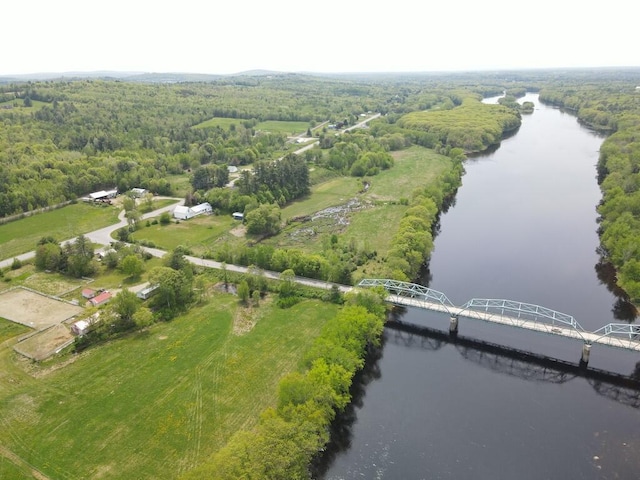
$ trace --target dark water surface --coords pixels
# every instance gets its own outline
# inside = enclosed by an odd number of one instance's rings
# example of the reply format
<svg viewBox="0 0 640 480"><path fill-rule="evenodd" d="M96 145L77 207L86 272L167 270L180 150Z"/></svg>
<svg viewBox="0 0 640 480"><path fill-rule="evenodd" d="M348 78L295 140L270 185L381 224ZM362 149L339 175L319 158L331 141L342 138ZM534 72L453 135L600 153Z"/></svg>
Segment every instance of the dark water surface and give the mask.
<svg viewBox="0 0 640 480"><path fill-rule="evenodd" d="M355 390L354 406L344 415L317 479L640 479L640 394L628 378L634 371L640 355L602 346L593 347L588 371L577 367L582 345L574 341L461 318L457 341L447 336L448 318L442 314L414 309L398 310L384 332L383 347L375 353ZM441 226L424 284L445 293L457 306L474 297L508 299L541 305L573 316L585 329L594 330L608 323L629 320L625 305L598 277L599 266L596 206L600 200L595 167L603 138L580 126L575 117L539 103L536 94L522 99L536 102L536 112L523 118L521 129L493 152L470 159L453 207L441 219Z"/></svg>

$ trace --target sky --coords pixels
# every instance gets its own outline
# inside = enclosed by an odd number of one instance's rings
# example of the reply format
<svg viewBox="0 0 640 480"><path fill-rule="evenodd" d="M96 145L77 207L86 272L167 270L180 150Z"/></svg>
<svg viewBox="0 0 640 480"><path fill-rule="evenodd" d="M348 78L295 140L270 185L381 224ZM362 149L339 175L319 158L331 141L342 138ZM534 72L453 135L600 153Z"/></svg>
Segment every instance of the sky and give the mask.
<svg viewBox="0 0 640 480"><path fill-rule="evenodd" d="M183 0L179 1L165 0L30 0L30 2L6 1L0 10L0 75L57 72L123 71L128 72L166 72L228 74L257 69L293 72L342 73L353 72L414 72L593 67L640 66L640 45L638 41L636 8L631 0L609 0L605 2L562 0L519 1L515 0L395 0L391 1L373 0Z"/></svg>

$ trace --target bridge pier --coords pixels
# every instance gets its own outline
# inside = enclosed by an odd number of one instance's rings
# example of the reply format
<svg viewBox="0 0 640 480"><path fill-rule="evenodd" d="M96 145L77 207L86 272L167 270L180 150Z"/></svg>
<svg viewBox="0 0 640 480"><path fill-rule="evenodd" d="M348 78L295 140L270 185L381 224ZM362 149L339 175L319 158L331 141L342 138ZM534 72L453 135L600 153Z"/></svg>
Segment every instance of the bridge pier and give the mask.
<svg viewBox="0 0 640 480"><path fill-rule="evenodd" d="M585 366L588 364L590 355L591 345L592 344L584 343L583 345L581 357L580 364Z"/></svg>
<svg viewBox="0 0 640 480"><path fill-rule="evenodd" d="M451 336L456 336L458 332L458 317L456 316L451 315L450 318L449 332Z"/></svg>

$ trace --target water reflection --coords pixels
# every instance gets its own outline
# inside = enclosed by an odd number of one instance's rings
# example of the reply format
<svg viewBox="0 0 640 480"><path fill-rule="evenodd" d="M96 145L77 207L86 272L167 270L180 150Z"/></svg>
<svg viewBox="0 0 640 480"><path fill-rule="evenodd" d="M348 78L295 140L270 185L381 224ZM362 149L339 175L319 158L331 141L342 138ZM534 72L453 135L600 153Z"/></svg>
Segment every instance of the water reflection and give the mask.
<svg viewBox="0 0 640 480"><path fill-rule="evenodd" d="M600 395L633 408L640 409L640 378L637 374L640 370L640 362L631 375L623 375L577 364L556 358L537 354L505 346L461 336L450 336L448 332L412 324L397 319L387 321L386 342L401 345L408 348L419 348L426 351L436 351L447 345L453 345L464 359L498 373L533 382L563 384L578 378L583 378Z"/></svg>
<svg viewBox="0 0 640 480"><path fill-rule="evenodd" d="M616 300L613 305L612 312L615 319L631 323L635 321L637 317L637 312L635 306L629 302L629 297L617 284L616 270L612 264L601 257L600 261L595 265L595 269L598 279L612 294L616 296Z"/></svg>
<svg viewBox="0 0 640 480"><path fill-rule="evenodd" d="M379 363L382 358L387 335L382 335L380 346L376 347L369 347L365 361L365 367L355 375L350 391L351 395L351 401L344 411L339 413L330 426L330 440L321 456L316 457L311 465L312 478L322 478L338 455L345 452L350 448L353 435L353 426L357 419L357 411L363 407L367 386L373 381L381 378Z"/></svg>

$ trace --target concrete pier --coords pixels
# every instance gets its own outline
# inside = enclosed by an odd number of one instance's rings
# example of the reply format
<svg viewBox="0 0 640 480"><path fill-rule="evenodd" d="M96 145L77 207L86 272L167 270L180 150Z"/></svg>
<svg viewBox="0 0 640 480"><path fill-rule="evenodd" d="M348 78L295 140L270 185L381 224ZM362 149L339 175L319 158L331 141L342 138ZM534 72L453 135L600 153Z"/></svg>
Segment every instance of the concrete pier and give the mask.
<svg viewBox="0 0 640 480"><path fill-rule="evenodd" d="M451 316L450 319L449 331L450 335L457 335L458 331L458 317L456 316Z"/></svg>

